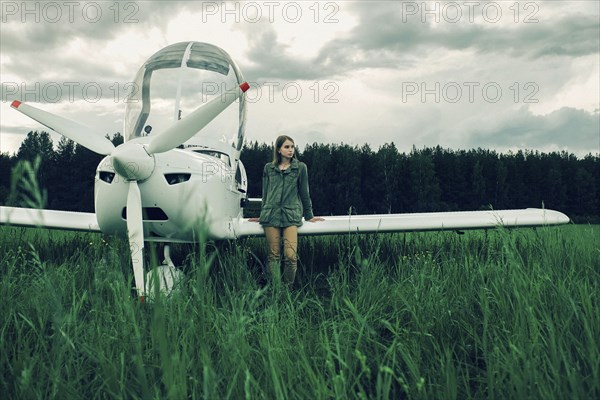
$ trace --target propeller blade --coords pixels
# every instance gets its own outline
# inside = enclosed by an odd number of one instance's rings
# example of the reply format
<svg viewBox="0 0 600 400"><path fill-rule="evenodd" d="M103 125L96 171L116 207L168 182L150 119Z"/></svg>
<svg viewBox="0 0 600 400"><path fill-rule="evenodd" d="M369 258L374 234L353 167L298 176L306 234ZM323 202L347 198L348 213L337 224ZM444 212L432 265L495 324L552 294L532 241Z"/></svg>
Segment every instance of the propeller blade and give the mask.
<svg viewBox="0 0 600 400"><path fill-rule="evenodd" d="M176 122L158 136L154 137L148 147L148 152L151 154L164 152L172 149L190 139L210 122L226 108L238 98L242 96L249 88L249 84L245 82L235 88L228 91L210 101L197 109L188 116Z"/></svg>
<svg viewBox="0 0 600 400"><path fill-rule="evenodd" d="M105 137L99 132L90 127L81 124L76 122L42 110L16 100L11 103L11 107L17 110L40 123L70 139L94 152L103 155L109 155L115 147L110 140Z"/></svg>
<svg viewBox="0 0 600 400"><path fill-rule="evenodd" d="M138 292L138 297L143 301L145 294L145 281L143 253L144 243L144 238L142 214L142 207L140 190L136 181L132 180L129 184L129 188L127 200L127 208L126 212L127 220L127 227L133 268L136 288Z"/></svg>

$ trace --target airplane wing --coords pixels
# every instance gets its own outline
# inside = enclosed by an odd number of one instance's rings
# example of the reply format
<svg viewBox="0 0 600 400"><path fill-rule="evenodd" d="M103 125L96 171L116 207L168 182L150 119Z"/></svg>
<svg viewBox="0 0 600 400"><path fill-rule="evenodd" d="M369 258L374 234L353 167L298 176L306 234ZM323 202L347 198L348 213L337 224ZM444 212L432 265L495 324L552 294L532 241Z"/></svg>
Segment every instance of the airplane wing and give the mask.
<svg viewBox="0 0 600 400"><path fill-rule="evenodd" d="M95 214L91 213L36 209L0 206L0 225L7 225L33 227L41 227L55 229L61 229L96 232L101 232Z"/></svg>
<svg viewBox="0 0 600 400"><path fill-rule="evenodd" d="M500 210L478 211L447 212L399 214L361 215L335 216L323 217L325 221L315 222L305 222L298 230L298 235L314 235L352 233L405 232L454 230L459 231L473 229L488 229L500 227L531 227L566 224L571 220L564 214L558 211L543 209L520 209L518 210ZM258 222L251 222L247 219L242 219L235 233L239 237L265 235L261 226Z"/></svg>
<svg viewBox="0 0 600 400"><path fill-rule="evenodd" d="M306 222L298 230L299 235L313 235L355 233L436 231L449 230L459 231L473 229L490 229L500 227L532 227L567 224L571 221L566 215L558 211L543 209L521 209L519 210L499 210L427 213L365 215L332 216L324 217L324 221L314 223ZM0 206L0 224L6 225L101 232L94 213L33 209ZM235 237L260 236L264 235L262 227L258 222L251 222L247 219L240 219L235 229Z"/></svg>

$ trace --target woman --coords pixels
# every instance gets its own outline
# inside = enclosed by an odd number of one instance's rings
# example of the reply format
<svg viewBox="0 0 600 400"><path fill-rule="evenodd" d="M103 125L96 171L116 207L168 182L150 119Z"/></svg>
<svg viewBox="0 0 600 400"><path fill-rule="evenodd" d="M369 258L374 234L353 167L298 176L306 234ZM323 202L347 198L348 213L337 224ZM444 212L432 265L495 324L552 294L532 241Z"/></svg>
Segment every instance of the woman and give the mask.
<svg viewBox="0 0 600 400"><path fill-rule="evenodd" d="M313 222L321 221L325 219L313 216L311 200L309 194L307 166L295 158L294 140L285 134L276 138L273 161L264 166L262 180L262 205L260 218L253 218L249 221L259 222L263 226L269 249L268 256L269 269L275 282L280 280L281 245L283 240L284 267L283 281L290 285L294 282L297 269L297 228L302 225L302 216L306 221Z"/></svg>

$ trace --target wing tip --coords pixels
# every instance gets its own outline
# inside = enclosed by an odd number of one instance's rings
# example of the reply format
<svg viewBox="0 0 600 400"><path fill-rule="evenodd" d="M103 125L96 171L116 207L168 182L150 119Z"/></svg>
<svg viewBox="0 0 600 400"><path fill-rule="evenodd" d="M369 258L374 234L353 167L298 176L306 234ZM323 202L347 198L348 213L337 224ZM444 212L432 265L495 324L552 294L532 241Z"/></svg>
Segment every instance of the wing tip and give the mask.
<svg viewBox="0 0 600 400"><path fill-rule="evenodd" d="M243 83L239 86L242 91L242 92L246 92L249 88L251 86L246 82Z"/></svg>
<svg viewBox="0 0 600 400"><path fill-rule="evenodd" d="M13 102L12 100L11 107L16 109L20 108L19 107L22 103L21 101L15 100Z"/></svg>

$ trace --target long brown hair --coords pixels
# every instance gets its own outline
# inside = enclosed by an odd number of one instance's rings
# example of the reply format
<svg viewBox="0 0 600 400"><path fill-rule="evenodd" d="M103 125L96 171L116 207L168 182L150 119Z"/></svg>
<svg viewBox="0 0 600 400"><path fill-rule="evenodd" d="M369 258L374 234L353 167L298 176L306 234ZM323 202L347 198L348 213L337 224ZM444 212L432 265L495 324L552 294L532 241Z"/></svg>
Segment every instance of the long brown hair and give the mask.
<svg viewBox="0 0 600 400"><path fill-rule="evenodd" d="M273 159L272 163L275 165L279 165L281 162L281 155L278 151L282 146L286 140L290 140L294 145L295 147L295 143L294 140L290 137L286 135L280 135L276 140L275 142ZM294 151L293 159L294 158L296 158L296 151Z"/></svg>

